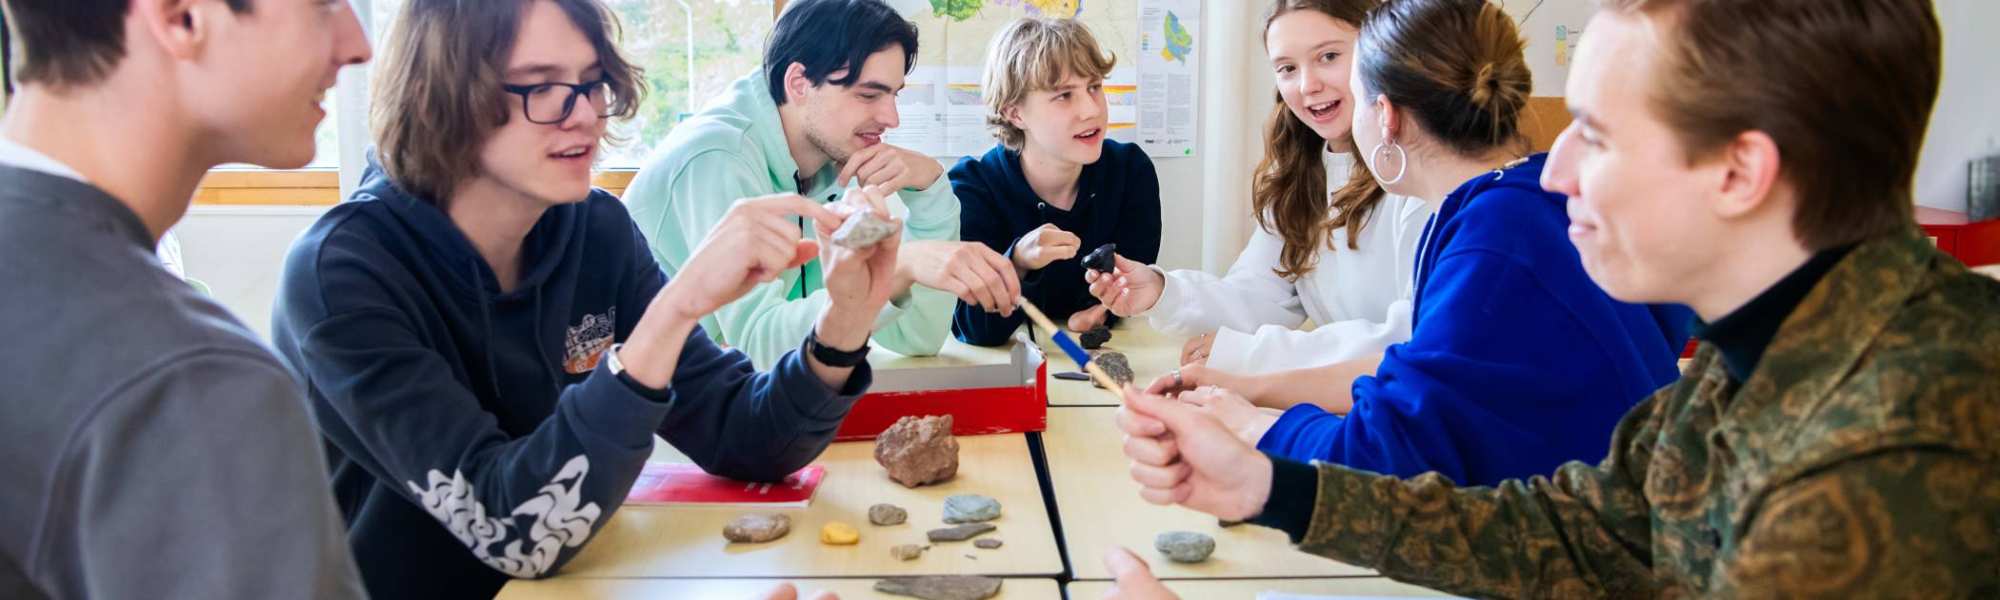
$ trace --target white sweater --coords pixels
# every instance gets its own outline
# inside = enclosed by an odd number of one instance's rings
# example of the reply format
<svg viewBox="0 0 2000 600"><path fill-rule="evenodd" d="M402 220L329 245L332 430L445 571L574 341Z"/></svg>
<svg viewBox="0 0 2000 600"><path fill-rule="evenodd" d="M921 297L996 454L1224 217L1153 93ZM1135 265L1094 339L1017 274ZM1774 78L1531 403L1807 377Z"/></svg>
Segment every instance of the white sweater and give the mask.
<svg viewBox="0 0 2000 600"><path fill-rule="evenodd" d="M1158 303L1147 313L1152 326L1171 335L1188 336L1217 332L1207 366L1232 373L1255 374L1326 365L1380 352L1411 337L1414 255L1433 208L1420 199L1386 194L1360 229L1359 250L1348 248L1346 229L1334 230L1331 248L1321 247L1315 270L1294 283L1276 275L1283 245L1281 237L1259 227L1237 260L1221 279L1198 270L1162 271L1166 282ZM1323 153L1331 190L1347 182L1353 160L1346 154ZM1297 329L1309 319L1318 326L1308 332Z"/></svg>

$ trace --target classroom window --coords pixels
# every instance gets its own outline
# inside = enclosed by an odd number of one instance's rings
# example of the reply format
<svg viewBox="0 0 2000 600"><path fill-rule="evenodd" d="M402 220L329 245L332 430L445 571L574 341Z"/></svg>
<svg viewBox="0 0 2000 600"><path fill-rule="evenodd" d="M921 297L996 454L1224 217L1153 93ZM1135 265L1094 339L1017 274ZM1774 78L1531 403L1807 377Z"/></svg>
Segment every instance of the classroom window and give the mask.
<svg viewBox="0 0 2000 600"><path fill-rule="evenodd" d="M699 110L701 103L722 93L730 83L759 66L763 42L774 21L774 0L606 0L623 27L619 46L629 60L643 68L649 92L634 118L614 125L614 130L625 143L608 148L601 169L638 169L652 149L664 140L673 127ZM394 18L408 0L372 0L372 32L378 45L388 34ZM330 142L322 147L321 157L336 155Z"/></svg>

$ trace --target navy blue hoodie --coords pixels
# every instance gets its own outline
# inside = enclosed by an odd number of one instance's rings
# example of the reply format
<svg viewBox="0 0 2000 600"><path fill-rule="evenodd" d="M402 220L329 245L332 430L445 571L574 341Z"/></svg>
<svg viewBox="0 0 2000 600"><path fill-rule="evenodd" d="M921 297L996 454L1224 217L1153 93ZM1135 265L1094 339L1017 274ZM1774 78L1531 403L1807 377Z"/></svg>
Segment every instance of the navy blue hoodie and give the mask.
<svg viewBox="0 0 2000 600"><path fill-rule="evenodd" d="M511 578L553 575L620 506L660 435L710 472L739 479L773 481L809 463L825 448L872 373L864 364L838 392L821 382L795 351L766 373L757 373L743 354L718 348L699 328L688 336L667 393L649 393L620 381L599 359L612 343L625 340L666 280L622 203L599 189L583 202L550 208L523 242L523 280L515 290L501 294L495 274L442 210L405 193L372 165L352 199L333 208L295 242L287 258L274 315L273 342L303 379L326 447L335 492L366 587L374 598L490 598Z"/></svg>
<svg viewBox="0 0 2000 600"><path fill-rule="evenodd" d="M1687 339L1693 314L1684 307L1635 305L1614 300L1589 278L1567 233L1566 197L1542 190L1539 181L1546 155L1540 154L1499 174L1482 174L1453 191L1436 211L1418 255L1412 340L1390 347L1373 375L1355 380L1351 412L1343 418L1306 403L1286 411L1259 442L1259 449L1297 461L1320 460L1405 478L1436 470L1461 485L1491 485L1506 479L1545 475L1572 459L1593 463L1605 457L1615 425L1635 405L1678 377L1677 359Z"/></svg>
<svg viewBox="0 0 2000 600"><path fill-rule="evenodd" d="M1048 205L1031 189L1021 168L1020 153L998 145L980 158L965 157L949 171L954 193L961 203L961 233L963 241L980 242L1011 259L1015 241L1043 225L1051 223L1081 238L1082 244L1077 258L1058 261L1026 275L1021 282L1023 295L1060 325L1070 314L1100 304L1089 292L1080 259L1105 243L1116 243L1119 256L1145 264L1156 262L1161 241L1161 205L1159 184L1153 163L1139 146L1106 139L1099 160L1084 167L1079 176L1076 204L1068 212ZM1006 343L1027 318L1021 311L1006 317L960 301L954 313L953 330L959 340L972 345L995 346Z"/></svg>

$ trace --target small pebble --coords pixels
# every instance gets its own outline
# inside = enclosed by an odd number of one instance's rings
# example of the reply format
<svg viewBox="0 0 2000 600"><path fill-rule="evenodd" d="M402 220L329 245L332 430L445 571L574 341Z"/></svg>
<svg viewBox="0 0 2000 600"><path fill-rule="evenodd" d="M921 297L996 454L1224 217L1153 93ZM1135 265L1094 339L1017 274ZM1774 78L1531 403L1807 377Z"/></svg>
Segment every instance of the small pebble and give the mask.
<svg viewBox="0 0 2000 600"><path fill-rule="evenodd" d="M1171 561L1179 563L1198 563L1207 559L1215 550L1215 540L1211 537L1200 533L1181 531L1160 533L1155 540L1155 548Z"/></svg>
<svg viewBox="0 0 2000 600"><path fill-rule="evenodd" d="M852 545L857 543L859 539L859 532L854 526L839 522L830 522L823 526L820 535L820 540L823 544L832 545Z"/></svg>
<svg viewBox="0 0 2000 600"><path fill-rule="evenodd" d="M949 496L945 501L943 511L943 519L945 523L954 524L981 522L997 519L1001 514L1001 504L996 500L987 496L971 494Z"/></svg>
<svg viewBox="0 0 2000 600"><path fill-rule="evenodd" d="M924 551L931 547L927 545L907 544L893 546L890 550L892 556L901 560L906 561L914 560L922 555Z"/></svg>
<svg viewBox="0 0 2000 600"><path fill-rule="evenodd" d="M1003 541L997 538L981 538L973 541L973 545L978 548L985 549L995 549L999 548L1003 545Z"/></svg>
<svg viewBox="0 0 2000 600"><path fill-rule="evenodd" d="M790 518L782 513L772 515L745 515L732 520L724 529L723 534L729 541L737 543L760 543L772 541L785 536L790 530Z"/></svg>
<svg viewBox="0 0 2000 600"><path fill-rule="evenodd" d="M870 523L877 526L888 526L901 524L907 521L907 511L899 506L885 503L880 503L869 507L868 516Z"/></svg>

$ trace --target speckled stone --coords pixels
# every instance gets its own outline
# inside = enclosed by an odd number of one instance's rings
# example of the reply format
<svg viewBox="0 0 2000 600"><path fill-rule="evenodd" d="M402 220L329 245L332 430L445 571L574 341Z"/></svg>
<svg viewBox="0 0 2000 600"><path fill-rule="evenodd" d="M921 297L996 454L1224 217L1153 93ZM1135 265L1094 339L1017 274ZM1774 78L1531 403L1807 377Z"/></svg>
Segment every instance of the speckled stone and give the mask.
<svg viewBox="0 0 2000 600"><path fill-rule="evenodd" d="M760 515L753 514L739 517L733 520L724 528L723 536L730 541L737 543L764 543L784 537L790 531L791 519L784 514Z"/></svg>
<svg viewBox="0 0 2000 600"><path fill-rule="evenodd" d="M868 518L871 524L878 526L889 526L901 524L907 521L907 510L893 504L881 503L870 506L868 513Z"/></svg>
<svg viewBox="0 0 2000 600"><path fill-rule="evenodd" d="M1182 531L1160 533L1155 540L1155 548L1173 562L1182 563L1198 563L1206 560L1215 550L1215 542L1212 537L1198 533Z"/></svg>
<svg viewBox="0 0 2000 600"><path fill-rule="evenodd" d="M1127 358L1124 354L1113 351L1104 351L1096 353L1091 362L1095 364L1116 382L1128 385L1134 381L1135 376ZM1102 386L1097 384L1093 380L1093 385Z"/></svg>

